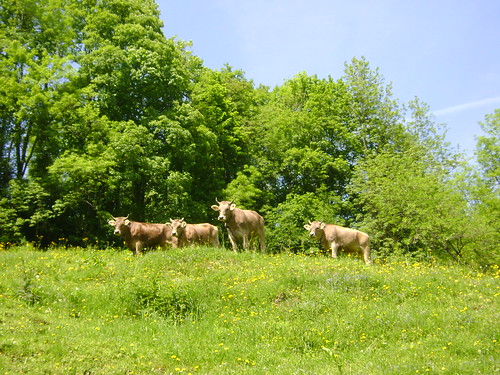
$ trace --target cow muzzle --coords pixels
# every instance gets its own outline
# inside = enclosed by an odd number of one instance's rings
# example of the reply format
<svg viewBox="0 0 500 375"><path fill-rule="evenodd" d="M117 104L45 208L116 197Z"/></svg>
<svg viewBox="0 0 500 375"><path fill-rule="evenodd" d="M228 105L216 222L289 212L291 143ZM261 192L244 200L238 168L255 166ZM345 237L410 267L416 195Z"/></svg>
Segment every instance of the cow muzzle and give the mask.
<svg viewBox="0 0 500 375"><path fill-rule="evenodd" d="M219 221L225 222L226 221L226 217L222 215L221 214L218 218Z"/></svg>
<svg viewBox="0 0 500 375"><path fill-rule="evenodd" d="M120 230L116 229L114 231L115 236L116 235L120 235Z"/></svg>

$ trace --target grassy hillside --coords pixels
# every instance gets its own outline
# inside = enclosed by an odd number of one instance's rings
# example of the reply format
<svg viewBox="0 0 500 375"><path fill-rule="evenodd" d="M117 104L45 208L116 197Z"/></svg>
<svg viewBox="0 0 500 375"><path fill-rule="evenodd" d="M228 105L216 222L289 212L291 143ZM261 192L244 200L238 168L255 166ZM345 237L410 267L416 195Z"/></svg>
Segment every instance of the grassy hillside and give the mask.
<svg viewBox="0 0 500 375"><path fill-rule="evenodd" d="M73 249L42 252L25 247L0 252L0 374L284 374L491 374L500 371L499 314L499 274L481 274L462 266L395 263L366 265L359 259L342 258L336 261L319 256L236 254L224 249L196 248L152 252L140 257L133 257L127 251Z"/></svg>

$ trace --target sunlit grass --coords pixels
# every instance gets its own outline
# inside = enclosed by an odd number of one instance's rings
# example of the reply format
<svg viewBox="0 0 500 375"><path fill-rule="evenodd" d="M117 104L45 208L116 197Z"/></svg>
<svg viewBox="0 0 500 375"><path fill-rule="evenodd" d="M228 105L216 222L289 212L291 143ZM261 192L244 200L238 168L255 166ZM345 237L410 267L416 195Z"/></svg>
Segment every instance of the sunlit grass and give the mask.
<svg viewBox="0 0 500 375"><path fill-rule="evenodd" d="M499 272L484 274L456 265L395 262L368 266L358 259L341 258L335 261L323 256L265 255L252 252L236 254L223 249L191 248L149 252L145 256L133 257L126 251L73 249L42 252L27 248L16 248L0 252L0 368L4 374L29 373L74 374L168 374L172 373L213 374L405 374L415 373L450 374L490 374L499 371L498 312Z"/></svg>

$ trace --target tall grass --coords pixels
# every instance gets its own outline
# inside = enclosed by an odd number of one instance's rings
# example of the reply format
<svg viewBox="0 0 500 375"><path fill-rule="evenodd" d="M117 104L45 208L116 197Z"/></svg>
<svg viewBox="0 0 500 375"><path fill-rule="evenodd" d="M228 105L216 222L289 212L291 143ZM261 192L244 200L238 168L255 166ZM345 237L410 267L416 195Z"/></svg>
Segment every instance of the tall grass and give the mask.
<svg viewBox="0 0 500 375"><path fill-rule="evenodd" d="M284 374L489 374L500 372L499 341L499 272L483 274L458 265L397 262L367 266L359 259L341 258L336 261L323 256L265 255L251 252L238 254L222 249L194 248L154 251L139 257L113 250L63 249L40 252L25 247L0 252L0 374Z"/></svg>

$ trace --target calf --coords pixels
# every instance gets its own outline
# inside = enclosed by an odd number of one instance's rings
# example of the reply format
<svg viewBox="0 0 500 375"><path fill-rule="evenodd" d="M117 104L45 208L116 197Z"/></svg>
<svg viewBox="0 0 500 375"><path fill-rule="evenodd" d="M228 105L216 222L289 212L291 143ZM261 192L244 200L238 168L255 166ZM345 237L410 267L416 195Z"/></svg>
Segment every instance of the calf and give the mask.
<svg viewBox="0 0 500 375"><path fill-rule="evenodd" d="M206 244L215 247L219 247L218 228L208 223L196 224L187 224L183 218L174 220L170 219L170 223L165 224L171 229L172 237L177 238L179 242L173 247L180 247L198 244Z"/></svg>
<svg viewBox="0 0 500 375"><path fill-rule="evenodd" d="M360 231L331 224L326 224L322 222L315 221L305 225L304 228L309 231L310 237L320 241L321 245L326 250L331 249L332 258L337 258L338 249L342 248L345 252L360 253L363 255L366 264L371 264L370 253L370 240L368 235Z"/></svg>
<svg viewBox="0 0 500 375"><path fill-rule="evenodd" d="M128 217L117 217L108 221L108 224L114 227L114 234L123 237L127 247L135 254L141 254L144 247L153 247L160 246L164 248L167 244L172 244L173 238L172 240L171 229L164 224L160 224L137 222L129 220Z"/></svg>

